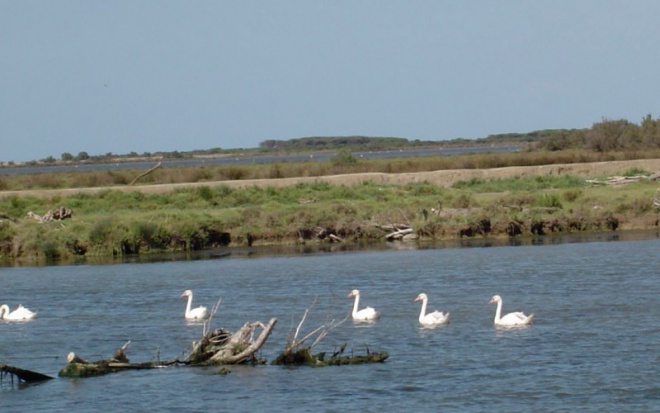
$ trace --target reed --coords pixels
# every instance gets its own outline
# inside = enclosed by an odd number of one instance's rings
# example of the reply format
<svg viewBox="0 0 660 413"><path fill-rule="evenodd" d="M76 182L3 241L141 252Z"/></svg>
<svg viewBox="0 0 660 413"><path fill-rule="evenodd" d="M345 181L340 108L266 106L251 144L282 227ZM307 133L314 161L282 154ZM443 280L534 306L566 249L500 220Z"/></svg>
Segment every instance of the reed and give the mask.
<svg viewBox="0 0 660 413"><path fill-rule="evenodd" d="M660 158L660 150L650 150L642 152L593 152L574 150L563 151L528 151L513 153L498 153L468 154L445 156L425 156L410 158L396 158L376 159L352 158L355 162L349 162L345 159L324 161L281 162L245 165L212 165L160 168L142 178L139 184L165 184L210 182L230 180L267 179L322 176L371 172L390 173L408 173L455 169L485 169L515 166L525 166L595 162L618 160ZM144 171L130 169L112 171L55 172L46 174L10 175L0 177L0 190L43 189L99 187L123 186L129 183ZM351 159L349 153L343 153L344 158Z"/></svg>

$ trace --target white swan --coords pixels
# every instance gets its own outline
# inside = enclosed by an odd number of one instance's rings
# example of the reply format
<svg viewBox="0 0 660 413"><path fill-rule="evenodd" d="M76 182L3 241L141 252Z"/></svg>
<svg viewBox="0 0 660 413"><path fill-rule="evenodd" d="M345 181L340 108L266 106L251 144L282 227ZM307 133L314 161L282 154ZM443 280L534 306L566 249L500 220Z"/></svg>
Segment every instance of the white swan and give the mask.
<svg viewBox="0 0 660 413"><path fill-rule="evenodd" d="M186 297L188 298L186 307L185 312L185 318L189 320L201 320L209 318L210 314L206 307L202 306L192 309L191 309L193 297L193 294L191 290L185 290L181 295L181 297Z"/></svg>
<svg viewBox="0 0 660 413"><path fill-rule="evenodd" d="M359 300L360 298L360 291L354 288L348 295L348 297L355 297L352 313L352 318L355 320L366 321L378 319L380 315L375 309L371 307L367 307L358 311Z"/></svg>
<svg viewBox="0 0 660 413"><path fill-rule="evenodd" d="M8 305L4 304L5 305L0 306L0 319L11 321L17 321L30 320L36 318L38 312L33 312L19 304L16 310L11 311Z"/></svg>
<svg viewBox="0 0 660 413"><path fill-rule="evenodd" d="M428 297L425 293L421 293L412 301L422 301L422 305L419 317L419 323L425 326L430 326L447 324L450 320L450 312L444 313L437 310L426 314L427 305L428 301Z"/></svg>
<svg viewBox="0 0 660 413"><path fill-rule="evenodd" d="M502 298L498 295L494 295L489 302L489 304L497 303L497 307L495 316L494 320L494 324L498 326L521 326L531 324L534 314L526 315L522 312L513 312L501 317L502 303Z"/></svg>

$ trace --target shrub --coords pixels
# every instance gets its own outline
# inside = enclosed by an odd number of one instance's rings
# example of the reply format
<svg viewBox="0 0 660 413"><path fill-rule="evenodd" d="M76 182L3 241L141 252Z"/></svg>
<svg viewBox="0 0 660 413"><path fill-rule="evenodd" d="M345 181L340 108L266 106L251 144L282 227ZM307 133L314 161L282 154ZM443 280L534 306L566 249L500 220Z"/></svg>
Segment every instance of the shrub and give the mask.
<svg viewBox="0 0 660 413"><path fill-rule="evenodd" d="M540 196L537 200L537 206L541 207L550 208L555 208L562 209L563 207L558 195L553 193L545 193Z"/></svg>
<svg viewBox="0 0 660 413"><path fill-rule="evenodd" d="M43 255L47 262L54 262L60 259L61 255L62 255L60 251L57 243L51 240L47 240L40 243L40 249Z"/></svg>
<svg viewBox="0 0 660 413"><path fill-rule="evenodd" d="M112 217L107 217L95 223L90 230L88 237L91 243L100 246L104 244L109 237L112 232L113 228L115 224L115 219Z"/></svg>
<svg viewBox="0 0 660 413"><path fill-rule="evenodd" d="M211 201L213 198L213 193L210 187L205 185L197 188L196 192L199 197L206 201Z"/></svg>
<svg viewBox="0 0 660 413"><path fill-rule="evenodd" d="M627 177L638 176L646 176L650 175L650 173L640 168L631 168L633 169L626 170L623 174L623 176Z"/></svg>
<svg viewBox="0 0 660 413"><path fill-rule="evenodd" d="M452 200L452 207L455 208L460 208L465 209L469 208L473 206L475 202L473 197L470 195L466 193L460 193L456 198Z"/></svg>
<svg viewBox="0 0 660 413"><path fill-rule="evenodd" d="M582 196L583 191L580 189L572 189L565 191L562 196L565 201L571 202L575 202L581 196Z"/></svg>
<svg viewBox="0 0 660 413"><path fill-rule="evenodd" d="M343 148L338 151L336 155L333 156L330 160L331 164L336 167L342 167L355 165L357 162L357 160L349 149Z"/></svg>

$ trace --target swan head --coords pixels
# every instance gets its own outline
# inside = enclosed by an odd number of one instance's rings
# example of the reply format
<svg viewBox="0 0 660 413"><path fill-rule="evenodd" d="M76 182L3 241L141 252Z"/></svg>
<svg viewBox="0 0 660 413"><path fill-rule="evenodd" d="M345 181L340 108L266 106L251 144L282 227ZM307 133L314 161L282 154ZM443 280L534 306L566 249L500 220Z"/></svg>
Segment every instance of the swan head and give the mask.
<svg viewBox="0 0 660 413"><path fill-rule="evenodd" d="M495 295L490 299L489 304L491 304L498 303L502 301L502 299L499 295Z"/></svg>
<svg viewBox="0 0 660 413"><path fill-rule="evenodd" d="M188 297L192 296L192 292L191 290L187 290L183 292L180 297Z"/></svg>
<svg viewBox="0 0 660 413"><path fill-rule="evenodd" d="M349 293L347 297L355 297L360 295L360 291L358 289L354 289Z"/></svg>
<svg viewBox="0 0 660 413"><path fill-rule="evenodd" d="M421 301L429 299L425 293L421 293L412 301Z"/></svg>

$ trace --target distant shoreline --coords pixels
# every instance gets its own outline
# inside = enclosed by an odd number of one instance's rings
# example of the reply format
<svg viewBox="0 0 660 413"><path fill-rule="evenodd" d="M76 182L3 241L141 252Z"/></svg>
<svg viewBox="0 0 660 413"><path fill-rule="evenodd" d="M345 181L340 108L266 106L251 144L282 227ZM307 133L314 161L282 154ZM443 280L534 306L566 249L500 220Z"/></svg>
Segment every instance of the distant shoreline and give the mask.
<svg viewBox="0 0 660 413"><path fill-rule="evenodd" d="M396 185L419 182L427 182L448 188L456 182L473 178L490 179L502 179L516 177L554 175L573 175L586 177L607 176L617 175L627 170L638 169L654 172L660 171L660 159L640 159L638 160L612 161L531 166L518 166L488 169L441 170L426 172L402 173L391 174L385 173L366 173L305 177L211 181L188 183L98 187L0 191L0 198L29 196L42 198L57 197L64 197L80 193L95 193L106 190L114 190L126 192L139 191L145 193L167 193L177 189L206 186L210 187L222 185L233 188L258 187L284 187L302 183L323 182L340 185L355 185L368 182Z"/></svg>

